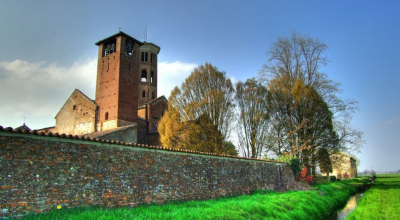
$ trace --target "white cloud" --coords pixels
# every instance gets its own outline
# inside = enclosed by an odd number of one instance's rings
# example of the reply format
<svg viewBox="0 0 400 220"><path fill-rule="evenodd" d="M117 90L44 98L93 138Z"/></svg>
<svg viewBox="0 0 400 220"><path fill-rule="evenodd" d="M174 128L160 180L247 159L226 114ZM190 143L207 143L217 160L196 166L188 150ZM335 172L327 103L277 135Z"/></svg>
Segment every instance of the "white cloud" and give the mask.
<svg viewBox="0 0 400 220"><path fill-rule="evenodd" d="M163 95L167 98L169 97L172 90L175 86L181 86L182 83L191 73L198 65L193 63L182 63L178 61L176 61L171 63L165 62L158 63L158 96L162 96Z"/></svg>
<svg viewBox="0 0 400 220"><path fill-rule="evenodd" d="M239 81L234 77L230 77L229 79L231 80L233 86L236 87L236 85Z"/></svg>
<svg viewBox="0 0 400 220"><path fill-rule="evenodd" d="M396 122L400 120L400 117L396 117L394 118L393 118L385 122L384 125L392 125L396 123L398 123Z"/></svg>
<svg viewBox="0 0 400 220"><path fill-rule="evenodd" d="M74 89L79 89L91 99L95 99L95 91L97 67L97 58L91 58L76 62L71 67L63 67L55 63L38 62L34 63L30 63L26 61L18 60L10 62L0 62L0 125L4 127L17 127L23 124L25 116L26 118L26 123L32 130L55 125L54 118ZM158 63L158 96L164 95L168 98L172 89L176 86L180 86L184 79L188 77L193 70L198 65L189 63L182 63L178 61L170 63L166 62Z"/></svg>
<svg viewBox="0 0 400 220"><path fill-rule="evenodd" d="M45 62L30 63L25 61L17 60L10 62L0 62L0 100L2 104L0 106L0 124L4 127L17 127L22 125L24 116L26 119L26 124L34 129L55 125L54 117L75 88L79 89L89 97L94 99L96 77L97 59L92 58L77 62L70 67L65 68L53 63L49 64Z"/></svg>

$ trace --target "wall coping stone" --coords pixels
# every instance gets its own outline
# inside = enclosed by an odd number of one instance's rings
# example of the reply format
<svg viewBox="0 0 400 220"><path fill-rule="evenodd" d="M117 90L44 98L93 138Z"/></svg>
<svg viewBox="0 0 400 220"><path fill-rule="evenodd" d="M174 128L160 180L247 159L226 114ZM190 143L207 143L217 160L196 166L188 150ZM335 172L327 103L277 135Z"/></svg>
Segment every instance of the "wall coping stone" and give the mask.
<svg viewBox="0 0 400 220"><path fill-rule="evenodd" d="M71 142L71 141L81 143L93 142L98 146L104 146L104 144L115 145L118 147L131 147L144 149L151 150L155 150L170 151L178 153L193 154L221 157L228 158L243 160L249 160L263 162L281 164L288 164L287 162L272 160L260 159L229 155L212 153L195 151L192 150L176 149L159 146L153 146L142 144L135 143L131 143L106 139L84 137L84 135L74 135L62 133L63 134L48 132L49 133L42 132L38 132L37 130L15 129L11 127L4 127L0 125L0 135L2 132L6 136L14 136L12 135L20 136L29 136L29 138L35 138L35 136L40 136L40 138L58 138L62 141Z"/></svg>

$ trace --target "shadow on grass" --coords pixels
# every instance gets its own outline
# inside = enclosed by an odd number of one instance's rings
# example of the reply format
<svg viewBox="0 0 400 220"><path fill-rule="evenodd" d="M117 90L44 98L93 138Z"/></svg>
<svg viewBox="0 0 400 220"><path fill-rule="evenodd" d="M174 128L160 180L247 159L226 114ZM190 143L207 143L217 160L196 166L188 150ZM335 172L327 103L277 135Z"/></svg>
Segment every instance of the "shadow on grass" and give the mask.
<svg viewBox="0 0 400 220"><path fill-rule="evenodd" d="M394 182L386 183L378 182L372 185L374 186L371 187L378 189L384 190L387 189L387 190L392 189L400 189L400 181L392 181Z"/></svg>

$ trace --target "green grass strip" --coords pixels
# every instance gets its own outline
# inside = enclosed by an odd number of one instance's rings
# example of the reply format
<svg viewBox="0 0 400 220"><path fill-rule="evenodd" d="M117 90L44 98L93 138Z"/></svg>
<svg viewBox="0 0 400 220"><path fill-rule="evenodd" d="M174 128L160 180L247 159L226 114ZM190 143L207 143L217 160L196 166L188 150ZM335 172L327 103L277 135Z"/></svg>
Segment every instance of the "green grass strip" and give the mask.
<svg viewBox="0 0 400 220"><path fill-rule="evenodd" d="M288 219L325 219L332 215L335 210L346 202L350 195L356 193L356 188L349 185L349 181L329 183L315 186L315 190L309 191L290 191L283 193L267 191L258 191L250 195L202 201L177 202L161 205L144 205L134 208L124 208L104 209L92 207L88 208L62 209L58 210L56 209L44 214L34 214L26 216L21 219L38 219L42 220L54 219L61 220L65 219L72 220L83 220L94 219L99 220L130 219L180 219L184 220L195 219Z"/></svg>
<svg viewBox="0 0 400 220"><path fill-rule="evenodd" d="M385 219L391 220L400 219L400 175L378 175L377 178L371 188L365 192L363 197L359 200L356 208L346 219L354 220L359 219L365 220L372 219L376 220Z"/></svg>

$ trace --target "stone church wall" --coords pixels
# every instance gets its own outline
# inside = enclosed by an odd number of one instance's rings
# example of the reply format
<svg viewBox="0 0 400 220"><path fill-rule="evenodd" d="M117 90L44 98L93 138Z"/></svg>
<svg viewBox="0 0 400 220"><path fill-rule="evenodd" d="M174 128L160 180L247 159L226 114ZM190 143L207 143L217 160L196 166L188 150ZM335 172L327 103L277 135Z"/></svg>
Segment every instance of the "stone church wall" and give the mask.
<svg viewBox="0 0 400 220"><path fill-rule="evenodd" d="M75 90L60 110L56 117L56 123L55 132L62 133L77 135L80 135L95 132L96 110L96 104L91 100L82 94L79 90Z"/></svg>
<svg viewBox="0 0 400 220"><path fill-rule="evenodd" d="M130 143L137 143L137 126L136 126L133 125L128 128L115 131L101 136L98 138L109 140L117 140Z"/></svg>
<svg viewBox="0 0 400 220"><path fill-rule="evenodd" d="M198 200L211 199L220 197L247 194L257 189L279 189L284 190L293 180L293 175L288 165L284 163L270 162L247 158L219 156L195 152L187 152L109 141L83 139L79 137L61 135L56 137L52 134L23 133L9 129L3 129L0 125L0 211L0 217L22 215L33 212L40 213L57 207L70 208L86 206L114 207L119 206L128 207L152 203L160 204L176 200Z"/></svg>

